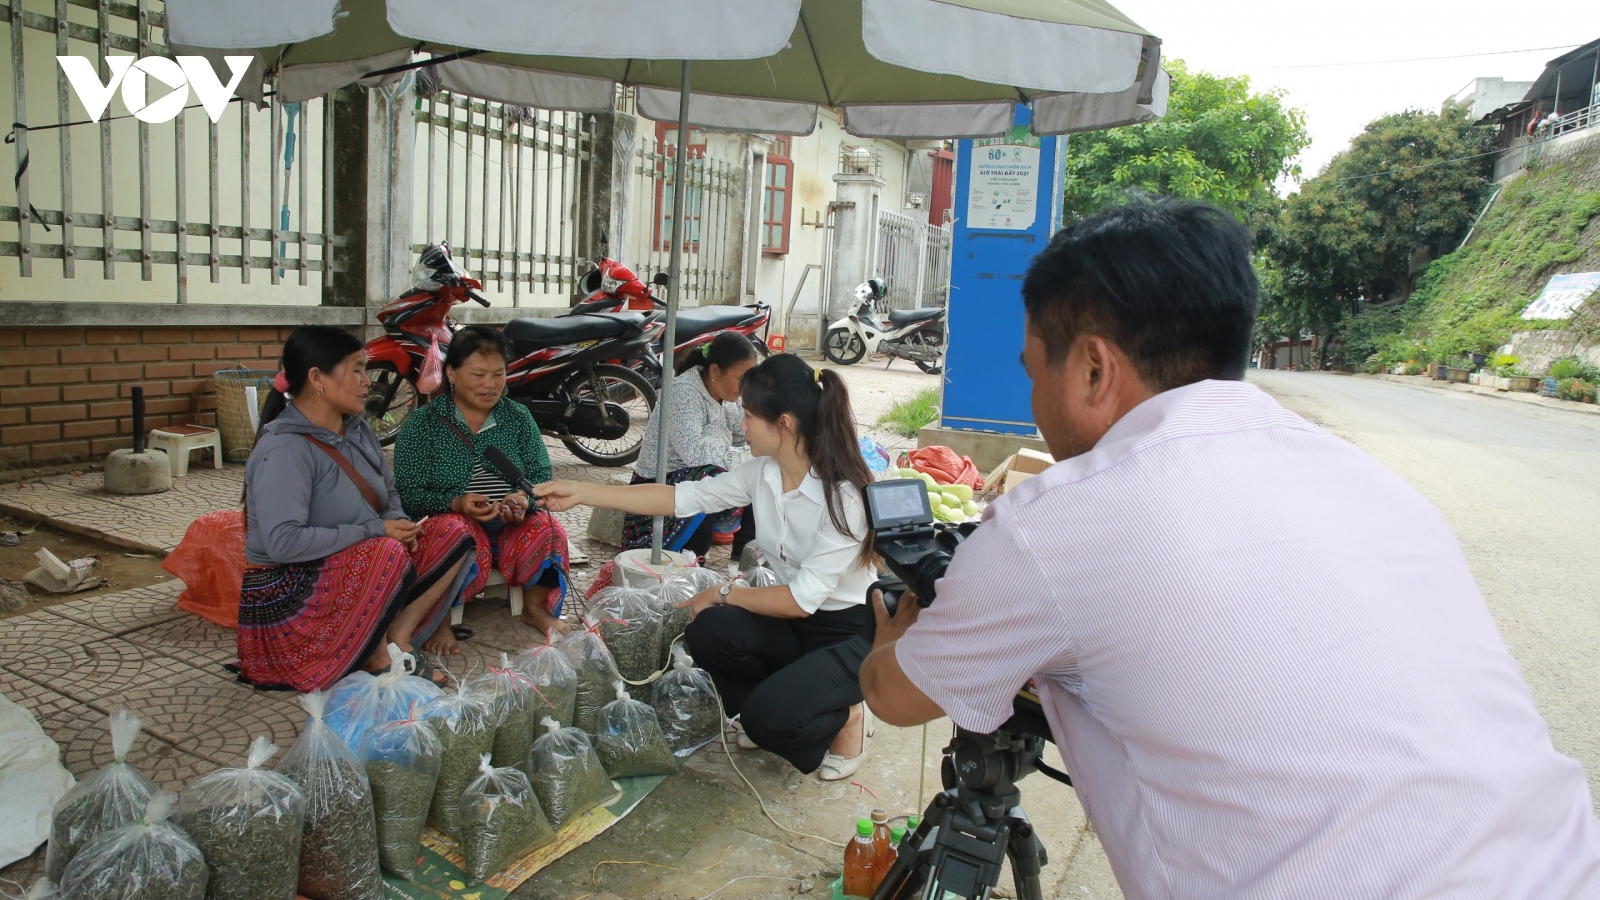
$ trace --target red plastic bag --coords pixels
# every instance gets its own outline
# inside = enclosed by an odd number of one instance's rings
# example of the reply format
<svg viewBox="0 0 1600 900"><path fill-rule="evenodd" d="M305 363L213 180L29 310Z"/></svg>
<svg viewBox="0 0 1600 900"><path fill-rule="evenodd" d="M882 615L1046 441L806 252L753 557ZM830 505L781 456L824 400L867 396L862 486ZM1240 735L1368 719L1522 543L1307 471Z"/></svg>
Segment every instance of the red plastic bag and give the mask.
<svg viewBox="0 0 1600 900"><path fill-rule="evenodd" d="M439 343L435 337L432 342L417 383L417 390L425 396L431 396L437 393L442 386L443 355L440 350Z"/></svg>
<svg viewBox="0 0 1600 900"><path fill-rule="evenodd" d="M160 566L184 582L186 588L177 600L179 608L228 628L237 628L240 596L245 565L245 523L242 511L230 510L206 513L191 523L182 541Z"/></svg>
<svg viewBox="0 0 1600 900"><path fill-rule="evenodd" d="M983 489L984 480L970 458L957 455L951 448L943 446L933 446L907 452L910 467L931 476L940 484L962 484L972 487L975 492Z"/></svg>

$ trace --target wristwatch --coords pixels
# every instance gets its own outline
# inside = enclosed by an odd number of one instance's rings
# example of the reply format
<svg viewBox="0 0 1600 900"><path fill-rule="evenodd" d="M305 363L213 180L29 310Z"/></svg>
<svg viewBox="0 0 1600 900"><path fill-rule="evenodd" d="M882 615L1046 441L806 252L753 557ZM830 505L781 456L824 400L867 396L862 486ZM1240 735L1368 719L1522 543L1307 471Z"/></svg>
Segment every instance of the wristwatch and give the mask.
<svg viewBox="0 0 1600 900"><path fill-rule="evenodd" d="M733 584L729 583L723 585L719 590L719 605L727 605L728 599Z"/></svg>

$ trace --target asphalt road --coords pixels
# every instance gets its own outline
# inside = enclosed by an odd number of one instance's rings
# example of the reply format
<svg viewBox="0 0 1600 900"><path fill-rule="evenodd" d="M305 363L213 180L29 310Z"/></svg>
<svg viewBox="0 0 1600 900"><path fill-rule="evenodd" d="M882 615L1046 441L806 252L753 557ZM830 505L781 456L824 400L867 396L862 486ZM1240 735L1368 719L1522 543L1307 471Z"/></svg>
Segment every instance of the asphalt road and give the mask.
<svg viewBox="0 0 1600 900"><path fill-rule="evenodd" d="M1593 795L1600 797L1600 416L1534 406L1506 399L1336 374L1254 371L1250 380L1272 393L1282 404L1351 442L1416 487L1452 526L1507 645L1521 666L1558 749L1584 763ZM1286 495L1281 510L1287 521L1317 514L1317 497Z"/></svg>

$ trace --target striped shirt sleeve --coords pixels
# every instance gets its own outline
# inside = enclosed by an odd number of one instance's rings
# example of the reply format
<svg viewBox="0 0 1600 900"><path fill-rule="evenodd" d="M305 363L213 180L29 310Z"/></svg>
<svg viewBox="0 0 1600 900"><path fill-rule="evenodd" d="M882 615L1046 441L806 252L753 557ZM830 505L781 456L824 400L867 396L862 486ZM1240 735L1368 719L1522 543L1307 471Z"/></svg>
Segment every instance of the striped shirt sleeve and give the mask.
<svg viewBox="0 0 1600 900"><path fill-rule="evenodd" d="M1072 645L1060 607L1009 505L1001 503L956 554L943 579L938 582L936 600L894 646L897 661L910 680L961 727L985 733L998 727L1010 717L1013 698L1032 676L1075 670Z"/></svg>

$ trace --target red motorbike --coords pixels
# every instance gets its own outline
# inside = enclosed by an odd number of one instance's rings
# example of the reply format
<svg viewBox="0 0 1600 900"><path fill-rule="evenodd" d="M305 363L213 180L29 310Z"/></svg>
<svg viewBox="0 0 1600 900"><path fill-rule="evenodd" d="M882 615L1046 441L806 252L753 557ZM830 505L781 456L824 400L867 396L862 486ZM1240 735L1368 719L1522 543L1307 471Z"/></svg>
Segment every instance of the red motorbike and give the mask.
<svg viewBox="0 0 1600 900"><path fill-rule="evenodd" d="M637 372L606 360L639 358L660 342L663 329L658 313L621 312L556 318L511 320L503 329L512 349L513 360L508 364L507 395L530 410L543 435L561 440L574 455L587 462L605 466L623 466L637 459L644 429L656 401L656 390ZM454 304L470 300L490 305L473 290L482 286L453 263L446 245L426 246L413 275L416 287L387 304L377 316L386 333L369 342L367 419L385 445L392 442L405 418L427 401L416 385L435 341L445 349L458 326L448 315Z"/></svg>
<svg viewBox="0 0 1600 900"><path fill-rule="evenodd" d="M391 444L405 418L426 400L417 391L417 382L435 340L444 351L458 326L449 315L455 304L473 301L489 308L490 302L475 292L483 287L454 262L445 243L425 246L413 273L413 288L386 304L376 316L386 333L367 342L369 389L365 417L384 445Z"/></svg>
<svg viewBox="0 0 1600 900"><path fill-rule="evenodd" d="M631 269L603 255L578 282L578 290L585 298L565 316L632 311L665 310L666 304L656 297L653 288L668 285L668 274L659 272L649 283L643 282ZM682 363L690 352L709 342L724 331L732 331L750 337L764 360L770 353L766 339L771 317L771 306L758 302L749 306L715 305L679 309L675 333L674 367ZM639 372L655 387L660 387L662 349L658 342L645 357L615 361Z"/></svg>

